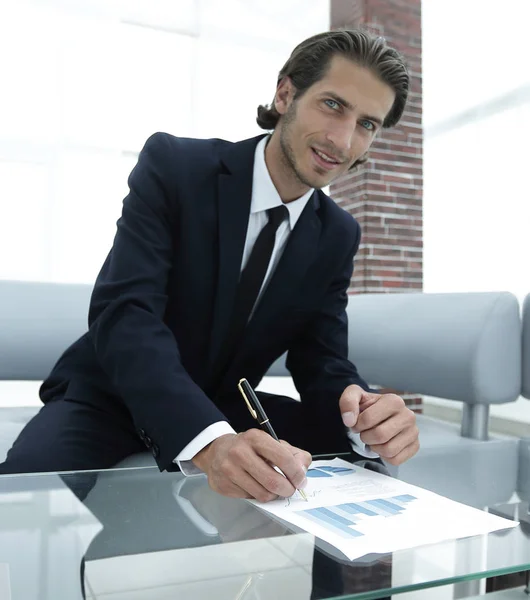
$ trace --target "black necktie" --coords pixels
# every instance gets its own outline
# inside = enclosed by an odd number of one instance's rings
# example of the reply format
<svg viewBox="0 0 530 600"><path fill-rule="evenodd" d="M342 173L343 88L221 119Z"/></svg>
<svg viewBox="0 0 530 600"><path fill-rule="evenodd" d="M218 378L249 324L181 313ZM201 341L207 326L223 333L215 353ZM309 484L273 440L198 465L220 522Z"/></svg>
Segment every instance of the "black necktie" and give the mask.
<svg viewBox="0 0 530 600"><path fill-rule="evenodd" d="M247 263L241 275L236 294L231 323L217 364L216 375L220 377L234 356L237 346L241 339L251 313L257 299L267 271L274 247L277 229L284 219L287 213L287 209L283 204L267 211L269 220L258 236L254 245Z"/></svg>

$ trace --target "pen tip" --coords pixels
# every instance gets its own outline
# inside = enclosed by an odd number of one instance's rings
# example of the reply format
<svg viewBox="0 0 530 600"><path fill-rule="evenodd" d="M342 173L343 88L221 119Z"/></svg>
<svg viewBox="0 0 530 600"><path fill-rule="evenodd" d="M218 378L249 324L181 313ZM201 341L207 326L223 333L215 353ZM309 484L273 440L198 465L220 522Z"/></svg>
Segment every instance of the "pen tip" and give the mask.
<svg viewBox="0 0 530 600"><path fill-rule="evenodd" d="M308 502L308 499L304 491L300 489L298 490L303 499L307 502Z"/></svg>

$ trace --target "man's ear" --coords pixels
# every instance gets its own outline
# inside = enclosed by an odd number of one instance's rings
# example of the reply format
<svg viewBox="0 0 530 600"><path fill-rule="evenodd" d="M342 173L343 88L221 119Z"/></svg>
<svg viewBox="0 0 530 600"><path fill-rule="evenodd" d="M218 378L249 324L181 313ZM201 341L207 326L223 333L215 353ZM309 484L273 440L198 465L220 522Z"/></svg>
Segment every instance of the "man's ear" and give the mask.
<svg viewBox="0 0 530 600"><path fill-rule="evenodd" d="M291 79L288 76L284 76L278 83L274 101L275 110L281 115L285 115L294 99L295 91L296 91Z"/></svg>

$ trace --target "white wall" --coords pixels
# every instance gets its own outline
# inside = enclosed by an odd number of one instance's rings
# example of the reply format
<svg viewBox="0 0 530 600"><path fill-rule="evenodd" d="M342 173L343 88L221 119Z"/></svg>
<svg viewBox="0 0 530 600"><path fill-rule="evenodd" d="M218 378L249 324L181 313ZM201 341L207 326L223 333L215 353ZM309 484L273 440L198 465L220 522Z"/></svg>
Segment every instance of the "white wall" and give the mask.
<svg viewBox="0 0 530 600"><path fill-rule="evenodd" d="M528 143L530 139L530 71L527 66L528 40L527 30L530 19L530 3L526 0L506 0L500 5L492 0L429 0L422 3L423 25L424 174L424 288L426 292L452 292L506 290L515 294L521 301L530 290L530 192ZM530 402L521 399L515 404L493 408L494 415L530 422Z"/></svg>
<svg viewBox="0 0 530 600"><path fill-rule="evenodd" d="M0 5L0 75L3 90L0 99L0 278L92 283L109 249L127 189L126 179L147 136L159 130L182 136L221 137L235 141L261 133L255 122L256 105L272 100L278 72L296 44L310 35L329 29L329 0L270 1L228 0L4 0Z"/></svg>

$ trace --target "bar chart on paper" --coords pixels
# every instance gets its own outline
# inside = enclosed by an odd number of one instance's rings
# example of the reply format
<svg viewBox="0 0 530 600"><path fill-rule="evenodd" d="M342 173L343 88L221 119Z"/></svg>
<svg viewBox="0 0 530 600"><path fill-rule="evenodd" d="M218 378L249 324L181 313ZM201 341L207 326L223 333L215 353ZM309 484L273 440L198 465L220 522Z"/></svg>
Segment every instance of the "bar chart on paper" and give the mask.
<svg viewBox="0 0 530 600"><path fill-rule="evenodd" d="M411 495L406 494L387 498L378 498L356 503L345 503L337 505L297 511L298 515L330 530L340 537L349 539L364 536L364 530L368 520L374 517L382 517L386 518L393 517L402 513L406 510L408 504L417 499Z"/></svg>
<svg viewBox="0 0 530 600"><path fill-rule="evenodd" d="M386 553L452 539L477 535L517 526L517 523L453 501L421 488L347 462L338 458L329 461L321 460L313 462L307 472L306 501L296 496L263 504L253 501L262 509L332 545L350 559L373 553Z"/></svg>

